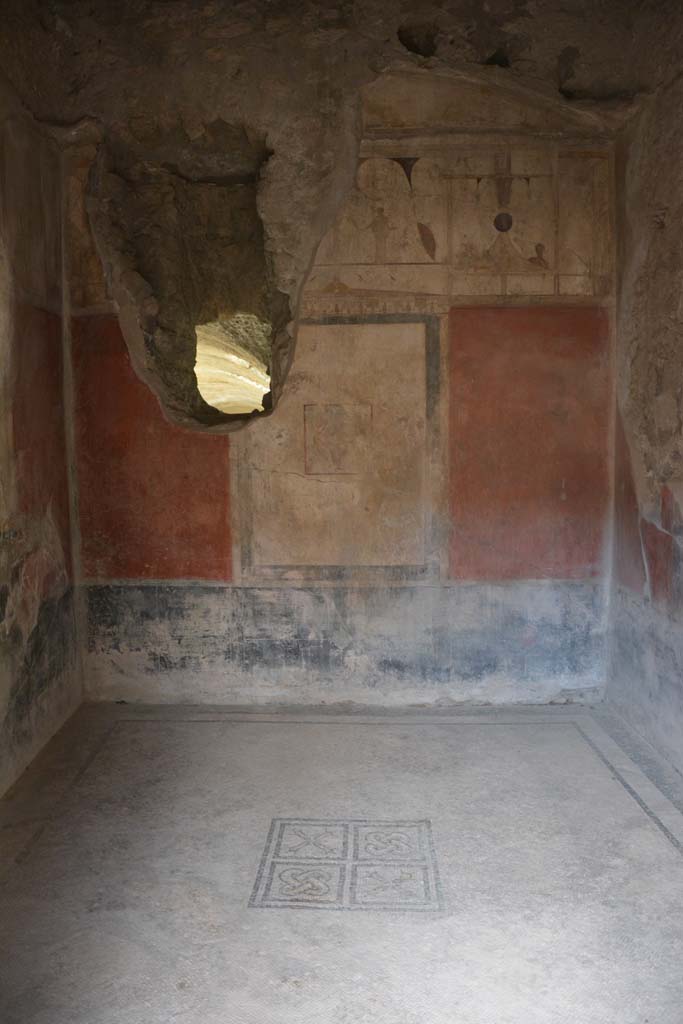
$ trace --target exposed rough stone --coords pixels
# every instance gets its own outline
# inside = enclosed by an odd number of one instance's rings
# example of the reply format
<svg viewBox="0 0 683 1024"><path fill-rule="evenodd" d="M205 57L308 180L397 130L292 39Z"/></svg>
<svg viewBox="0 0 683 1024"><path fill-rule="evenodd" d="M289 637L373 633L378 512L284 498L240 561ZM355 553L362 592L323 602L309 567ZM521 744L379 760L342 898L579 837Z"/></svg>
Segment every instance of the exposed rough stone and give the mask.
<svg viewBox="0 0 683 1024"><path fill-rule="evenodd" d="M123 163L102 146L92 181L91 217L113 295L127 329L126 335L136 369L158 394L168 415L178 423L197 422L211 427L226 421L226 416L204 402L199 393L194 372L197 325L248 313L272 324L273 339L272 364L275 389L281 388L291 338L286 329L290 316L287 299L275 289L265 257L262 227L256 208L256 185L253 178L236 182L233 175L211 180L193 179L148 160ZM261 346L256 338L255 351Z"/></svg>
<svg viewBox="0 0 683 1024"><path fill-rule="evenodd" d="M683 270L683 247L680 226L683 221L683 152L678 113L683 105L683 82L678 81L650 101L624 138L620 156L620 181L617 191L620 216L621 280L618 326L618 392L624 418L632 442L636 464L640 467L639 489L645 509L657 518L661 485L683 478L683 302L681 298L681 274Z"/></svg>

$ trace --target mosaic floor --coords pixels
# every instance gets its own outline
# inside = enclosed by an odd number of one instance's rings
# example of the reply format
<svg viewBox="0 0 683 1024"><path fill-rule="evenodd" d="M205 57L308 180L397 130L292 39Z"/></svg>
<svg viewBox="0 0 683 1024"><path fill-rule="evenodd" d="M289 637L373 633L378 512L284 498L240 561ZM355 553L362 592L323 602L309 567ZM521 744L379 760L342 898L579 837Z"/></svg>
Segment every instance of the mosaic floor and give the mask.
<svg viewBox="0 0 683 1024"><path fill-rule="evenodd" d="M433 911L441 909L441 894L430 820L416 821L273 819L250 903L251 907L354 910Z"/></svg>
<svg viewBox="0 0 683 1024"><path fill-rule="evenodd" d="M682 1024L683 991L683 818L674 792L645 760L619 746L586 709L546 708L441 714L369 715L242 713L207 709L100 707L82 711L0 808L0 1021L7 1024L432 1024Z"/></svg>

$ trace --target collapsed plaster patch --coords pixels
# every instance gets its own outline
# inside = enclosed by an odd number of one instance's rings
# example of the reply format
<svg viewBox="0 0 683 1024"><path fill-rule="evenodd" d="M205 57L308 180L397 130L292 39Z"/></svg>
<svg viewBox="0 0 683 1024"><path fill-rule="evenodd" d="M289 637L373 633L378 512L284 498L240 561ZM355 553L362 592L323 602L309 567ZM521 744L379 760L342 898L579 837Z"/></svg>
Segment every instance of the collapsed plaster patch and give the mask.
<svg viewBox="0 0 683 1024"><path fill-rule="evenodd" d="M427 58L434 56L437 49L438 29L436 25L431 23L413 23L400 26L397 33L401 45L411 53Z"/></svg>
<svg viewBox="0 0 683 1024"><path fill-rule="evenodd" d="M201 152L194 178L187 154L182 173L166 159L159 164L156 150L142 156L136 143L118 136L115 145L101 144L90 178L88 207L95 237L136 372L158 396L169 420L222 433L242 425L248 415L271 408L265 394L279 394L289 362L292 338L287 326L291 318L287 297L276 288L266 252L263 228L257 205L260 152L255 155L251 170L243 154L227 154L222 163L218 152ZM235 375L225 377L228 338L231 360L242 359L242 385L247 388L241 399ZM204 176L208 165L215 171L208 179Z"/></svg>
<svg viewBox="0 0 683 1024"><path fill-rule="evenodd" d="M617 395L629 443L640 507L646 517L658 523L662 484L675 487L683 478L683 352L680 341L683 324L683 306L681 302L681 254L680 225L683 214L680 163L681 145L678 121L668 111L679 109L683 98L683 87L679 81L647 102L621 138L617 151L618 213L621 243L620 286L618 304Z"/></svg>
<svg viewBox="0 0 683 1024"><path fill-rule="evenodd" d="M511 68L511 61L508 54L504 48L497 48L484 62L484 66L494 66L502 68Z"/></svg>

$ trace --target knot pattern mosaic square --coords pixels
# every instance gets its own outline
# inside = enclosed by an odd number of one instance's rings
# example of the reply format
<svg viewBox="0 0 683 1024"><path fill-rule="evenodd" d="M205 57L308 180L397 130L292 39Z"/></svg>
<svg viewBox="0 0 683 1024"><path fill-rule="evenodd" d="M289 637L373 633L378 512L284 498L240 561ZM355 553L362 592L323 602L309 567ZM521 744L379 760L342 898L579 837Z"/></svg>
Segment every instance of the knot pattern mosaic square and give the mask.
<svg viewBox="0 0 683 1024"><path fill-rule="evenodd" d="M250 902L250 907L296 909L367 910L436 912L444 908L430 820L397 820L276 818L272 821Z"/></svg>

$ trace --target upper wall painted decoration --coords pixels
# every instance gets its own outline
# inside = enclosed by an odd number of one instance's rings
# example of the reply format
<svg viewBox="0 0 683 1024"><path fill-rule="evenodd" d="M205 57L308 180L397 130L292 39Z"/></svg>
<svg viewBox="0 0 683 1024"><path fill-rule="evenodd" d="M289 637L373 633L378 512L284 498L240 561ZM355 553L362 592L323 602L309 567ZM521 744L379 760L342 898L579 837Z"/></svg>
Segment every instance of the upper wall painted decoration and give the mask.
<svg viewBox="0 0 683 1024"><path fill-rule="evenodd" d="M373 157L361 161L354 189L336 221L322 241L307 288L308 293L346 294L371 292L455 296L605 296L611 289L611 243L609 229L609 162L606 154L562 151L557 146L539 144L533 148L478 146L430 157Z"/></svg>
<svg viewBox="0 0 683 1024"><path fill-rule="evenodd" d="M565 302L568 297L602 299L612 291L611 165L609 148L592 123L578 122L555 106L539 106L499 90L449 82L449 89L417 76L388 76L389 82L365 96L365 136L354 187L320 246L306 290L308 309L331 313L334 302L384 298L398 308L423 308L431 298L433 308L448 298L533 297L536 301Z"/></svg>

